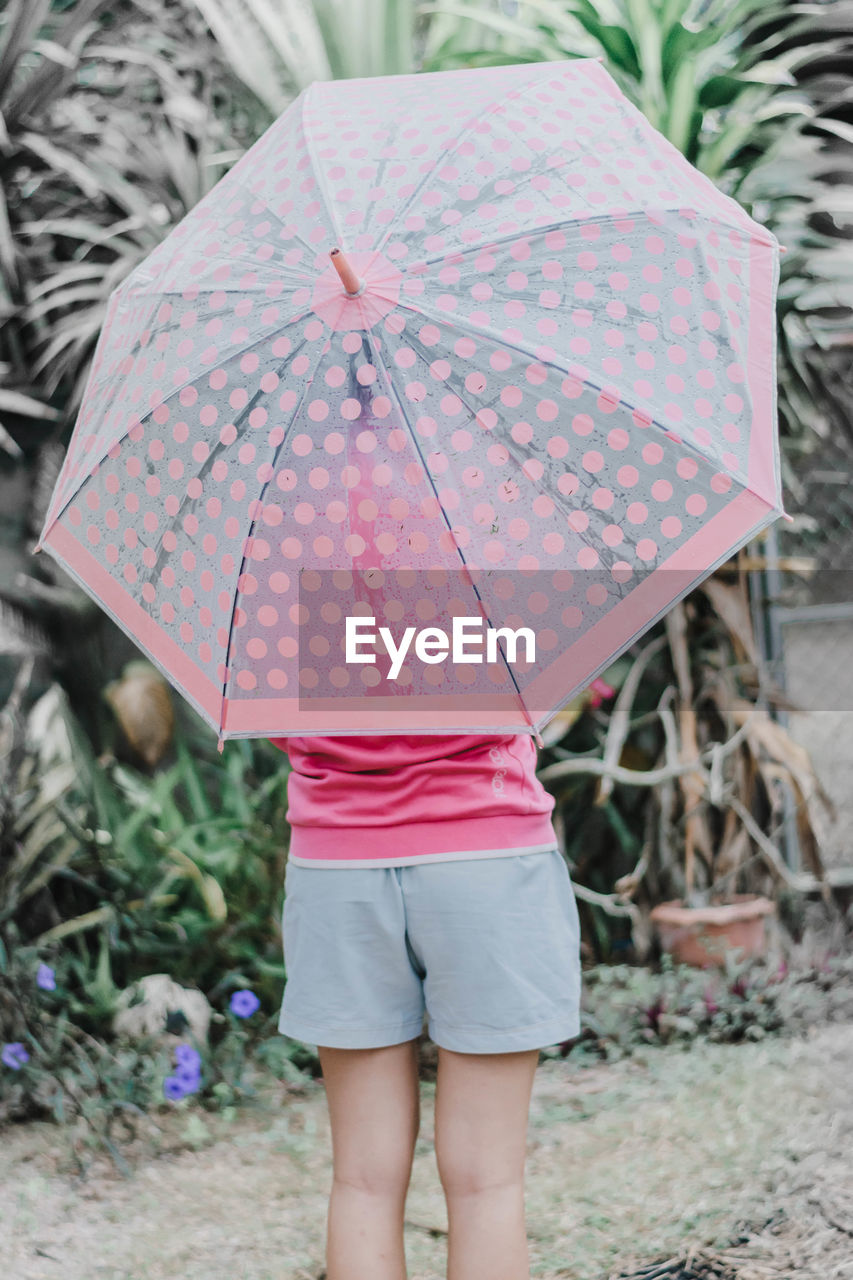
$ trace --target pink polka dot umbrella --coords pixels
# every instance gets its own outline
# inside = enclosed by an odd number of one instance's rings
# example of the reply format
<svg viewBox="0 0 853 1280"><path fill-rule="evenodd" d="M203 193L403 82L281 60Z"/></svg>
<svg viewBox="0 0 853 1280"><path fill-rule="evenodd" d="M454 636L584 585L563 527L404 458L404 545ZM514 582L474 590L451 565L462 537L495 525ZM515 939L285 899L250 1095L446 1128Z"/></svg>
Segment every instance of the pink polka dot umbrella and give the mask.
<svg viewBox="0 0 853 1280"><path fill-rule="evenodd" d="M782 515L776 411L774 311L780 248L774 236L688 163L623 95L598 59L583 59L312 84L112 295L79 415L39 542L116 621L224 740L239 737L359 732L534 732L589 683L715 568Z"/></svg>

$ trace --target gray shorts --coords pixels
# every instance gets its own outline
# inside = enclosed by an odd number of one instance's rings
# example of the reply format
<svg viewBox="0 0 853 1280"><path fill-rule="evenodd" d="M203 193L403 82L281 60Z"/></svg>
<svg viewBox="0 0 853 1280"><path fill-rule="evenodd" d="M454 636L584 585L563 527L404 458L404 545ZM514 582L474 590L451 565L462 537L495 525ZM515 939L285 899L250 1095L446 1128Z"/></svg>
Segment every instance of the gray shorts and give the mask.
<svg viewBox="0 0 853 1280"><path fill-rule="evenodd" d="M377 868L315 868L287 862L282 927L287 978L278 1026L278 1032L316 1047L369 1048L399 1043L420 1036L427 1011L429 1038L440 1047L468 1053L510 1052L554 1045L580 1034L580 936L577 906L566 861L558 849L543 852Z"/></svg>

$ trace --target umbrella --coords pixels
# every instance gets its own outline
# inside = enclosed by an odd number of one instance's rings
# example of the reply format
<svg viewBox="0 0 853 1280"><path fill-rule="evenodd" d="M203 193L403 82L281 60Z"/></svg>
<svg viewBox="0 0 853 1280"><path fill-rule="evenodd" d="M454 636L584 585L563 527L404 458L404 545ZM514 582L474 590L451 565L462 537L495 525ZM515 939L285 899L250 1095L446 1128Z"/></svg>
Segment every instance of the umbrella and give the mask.
<svg viewBox="0 0 853 1280"><path fill-rule="evenodd" d="M686 161L624 96L598 58L313 83L111 295L80 411L38 543L92 596L216 731L220 751L226 738L355 732L533 732L541 727L715 568L782 515L776 404L774 311L780 248L774 236Z"/></svg>

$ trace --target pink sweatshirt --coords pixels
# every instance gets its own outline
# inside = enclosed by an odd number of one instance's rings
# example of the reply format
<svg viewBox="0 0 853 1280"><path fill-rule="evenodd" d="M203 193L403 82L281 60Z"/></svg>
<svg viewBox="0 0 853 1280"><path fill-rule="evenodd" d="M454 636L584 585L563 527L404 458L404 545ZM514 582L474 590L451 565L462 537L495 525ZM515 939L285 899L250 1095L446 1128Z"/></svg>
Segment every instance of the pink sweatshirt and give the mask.
<svg viewBox="0 0 853 1280"><path fill-rule="evenodd" d="M390 736L289 737L268 739L290 757L287 820L291 828L290 859L297 864L318 867L378 867L549 851L559 843L550 816L556 801L536 777L537 747L528 734Z"/></svg>

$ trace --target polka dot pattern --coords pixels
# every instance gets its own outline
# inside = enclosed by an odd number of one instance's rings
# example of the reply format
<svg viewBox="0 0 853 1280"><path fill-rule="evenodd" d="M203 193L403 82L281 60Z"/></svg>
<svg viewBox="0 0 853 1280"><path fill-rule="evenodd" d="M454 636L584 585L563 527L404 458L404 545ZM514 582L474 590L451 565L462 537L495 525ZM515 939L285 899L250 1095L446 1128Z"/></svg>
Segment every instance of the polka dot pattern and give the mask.
<svg viewBox="0 0 853 1280"><path fill-rule="evenodd" d="M388 626L479 612L478 599L493 626L536 625L539 660L513 669L521 689L754 482L755 433L778 476L774 423L758 412L757 392L772 376L750 345L755 329L773 325L772 294L748 288L755 247L775 261L775 241L656 134L595 60L580 60L313 84L113 294L81 410L44 528L60 522L229 701L370 692L380 669L341 661L342 615L374 608ZM508 678L506 669L408 662L395 694L487 691ZM366 287L358 299L345 297L328 254L343 246ZM464 559L478 586L458 574Z"/></svg>

